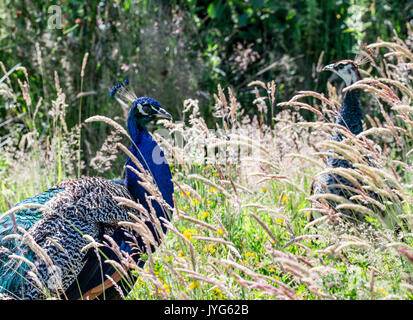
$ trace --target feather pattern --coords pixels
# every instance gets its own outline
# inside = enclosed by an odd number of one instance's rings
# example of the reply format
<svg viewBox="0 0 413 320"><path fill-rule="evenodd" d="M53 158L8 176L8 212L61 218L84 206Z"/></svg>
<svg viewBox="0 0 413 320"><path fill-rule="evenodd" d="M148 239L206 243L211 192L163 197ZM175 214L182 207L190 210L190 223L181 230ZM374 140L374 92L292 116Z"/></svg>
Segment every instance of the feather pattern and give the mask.
<svg viewBox="0 0 413 320"><path fill-rule="evenodd" d="M116 225L121 221L130 221L128 212L141 216L136 210L118 204L114 197L121 197L138 202L149 211L149 205L146 198L150 193L140 184L141 179L132 171L138 167L128 156L125 165L132 167L126 169L125 178L121 180L108 180L101 178L83 177L79 179L62 182L41 194L24 200L22 203L36 203L44 205L42 209L32 208L14 213L17 226L23 235L16 238L9 237L14 233L14 227L10 216L0 222L0 256L0 298L9 298L40 299L45 298L48 294L62 296L72 299L82 298L84 293L102 284L108 276L113 276L115 270L110 264L102 263L106 258L119 261L117 255L108 247L100 247L98 255L95 249L82 250L89 242L88 238L92 236L96 241L103 242L105 234L111 236L120 249L130 254L139 266L143 266L144 262L139 256L147 250L141 238L130 230L125 230ZM162 151L146 128L146 124L157 117L172 118L156 100L145 97L137 99L133 92L127 90L128 80L112 87L111 96L120 95L122 104L130 107L127 123L132 142L129 150L151 176L166 203L173 209L173 187L170 169ZM152 205L158 218L163 217L169 220L169 213L158 201L152 201ZM119 293L112 287L107 289L102 294L108 298L119 298ZM146 224L153 234L155 240L160 243L160 236L151 222L147 220ZM131 289L128 285L121 285L125 294ZM166 228L162 225L162 232L166 232ZM131 247L131 242L137 245Z"/></svg>
<svg viewBox="0 0 413 320"><path fill-rule="evenodd" d="M77 275L83 267L85 253L80 250L89 242L84 236L98 237L101 232L102 224L112 224L129 219L128 211L135 211L117 204L113 197L123 197L131 199L129 191L125 187L102 178L84 177L80 179L66 181L57 185L52 190L60 190L43 203L45 207L40 218L28 229L26 237L31 238L45 253L52 263L53 269L47 260L42 259L24 240L9 250L13 253L20 255L32 262L36 269L36 273L40 281L46 287L42 288L34 284L27 272L30 266L26 263L12 258L4 264L1 276L2 292L14 294L25 299L38 299L43 298L57 289L66 290L75 280ZM52 280L52 271L59 274L59 279Z"/></svg>

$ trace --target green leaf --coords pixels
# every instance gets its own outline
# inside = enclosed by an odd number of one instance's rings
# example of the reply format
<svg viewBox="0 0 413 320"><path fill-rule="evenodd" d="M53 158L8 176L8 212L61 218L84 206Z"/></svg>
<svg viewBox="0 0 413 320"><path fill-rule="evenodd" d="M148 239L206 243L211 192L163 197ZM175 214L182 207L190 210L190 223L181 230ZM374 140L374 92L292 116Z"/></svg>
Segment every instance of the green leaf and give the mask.
<svg viewBox="0 0 413 320"><path fill-rule="evenodd" d="M207 11L207 12L211 19L215 19L216 17L217 11L217 7L215 3L212 3L208 6Z"/></svg>
<svg viewBox="0 0 413 320"><path fill-rule="evenodd" d="M290 10L287 15L286 17L286 21L292 20L296 15L296 12L294 10Z"/></svg>

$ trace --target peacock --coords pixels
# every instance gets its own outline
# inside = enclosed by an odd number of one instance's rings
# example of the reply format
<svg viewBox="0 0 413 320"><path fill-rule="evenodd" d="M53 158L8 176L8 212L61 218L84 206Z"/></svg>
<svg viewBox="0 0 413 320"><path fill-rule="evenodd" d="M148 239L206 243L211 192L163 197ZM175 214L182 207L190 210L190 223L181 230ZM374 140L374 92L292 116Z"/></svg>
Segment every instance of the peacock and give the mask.
<svg viewBox="0 0 413 320"><path fill-rule="evenodd" d="M62 182L40 194L26 199L15 205L22 209L9 214L13 209L0 216L0 299L46 299L45 292L69 299L95 298L116 299L121 297L120 290L106 281L108 275L117 281L124 295L131 290L130 283L122 283L113 265L102 262L106 259L120 260L109 246L100 247L98 252L92 248L86 251L81 249L89 243L88 235L100 242L104 242L105 236L110 236L121 251L127 252L141 268L145 264L141 256L147 248L140 236L131 231L118 227L119 221L131 221L129 213L139 217L141 213L136 210L118 203L114 198L121 197L138 203L149 211L152 206L164 234L167 230L161 218L170 220L174 204L172 196L174 191L170 167L162 151L147 129L147 123L159 118L173 119L171 115L155 99L147 97L138 98L128 87L130 83L126 80L117 84L112 88L110 96L115 98L119 103L130 108L127 120L127 126L131 141L130 150L131 156L126 158L124 180L109 180L98 177L83 177ZM141 184L142 178L136 174L143 170L151 176L163 199L148 201L150 194ZM161 236L158 229L149 219L145 221L155 240L160 244ZM38 270L34 275L33 269Z"/></svg>
<svg viewBox="0 0 413 320"><path fill-rule="evenodd" d="M359 134L363 131L362 122L362 111L359 100L360 91L357 89L346 91L339 113L335 123L346 128L355 135ZM352 184L342 176L333 174L323 174L317 181L313 183L312 190L312 194L332 193L347 198L351 196L349 192L344 186L348 186L352 187ZM328 65L323 68L324 71L330 71L335 73L345 81L345 85L349 86L357 81L361 79L357 64L351 60L341 60L337 62ZM334 168L350 168L352 167L349 161L344 159L339 159L329 156L327 160L328 166ZM341 141L342 137L340 133L336 132L332 135L332 139L336 141Z"/></svg>
<svg viewBox="0 0 413 320"><path fill-rule="evenodd" d="M360 89L347 90L344 96L343 101L336 120L337 124L347 129L354 135L360 134L363 130L362 120L363 114L360 102ZM319 176L312 186L311 193L315 195L328 193L340 196L349 200L356 192L357 188L346 178L338 174L327 173ZM347 87L362 79L361 78L358 64L352 60L341 60L337 62L326 66L322 70L333 72L343 79ZM327 165L331 168L353 168L351 162L345 159L339 159L332 155L327 157ZM347 217L355 219L355 221L364 220L364 216L353 210L341 210ZM331 139L335 141L342 141L343 137L336 129L332 135ZM371 191L367 191L368 195L379 202L383 201L379 195ZM397 221L390 212L386 218L389 223L395 224ZM370 157L364 157L366 163L371 166L378 167ZM337 206L336 202L329 200L330 206ZM370 206L373 211L378 211L378 207ZM390 188L392 188L391 184L387 183Z"/></svg>

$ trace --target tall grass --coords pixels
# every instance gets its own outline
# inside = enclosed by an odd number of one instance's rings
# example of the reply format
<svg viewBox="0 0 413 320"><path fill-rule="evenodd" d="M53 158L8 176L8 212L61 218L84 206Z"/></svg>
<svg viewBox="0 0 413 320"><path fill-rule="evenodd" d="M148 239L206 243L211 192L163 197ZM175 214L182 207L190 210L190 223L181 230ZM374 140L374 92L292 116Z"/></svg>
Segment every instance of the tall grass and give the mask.
<svg viewBox="0 0 413 320"><path fill-rule="evenodd" d="M138 279L126 299L413 299L412 229L411 156L412 109L410 105L413 95L411 84L412 48L396 36L393 42L379 41L368 46L369 50L377 50L379 58L371 57L371 62L364 70L364 79L345 89L362 89L365 129L358 137L333 124L342 100L342 93L330 84L328 95L309 91L300 92L288 101L274 105L275 84L256 81L249 84L255 93L256 116L251 118L244 114L234 91L219 87L213 108L216 128L208 128L200 113L198 100L185 99L182 111L184 122L161 122L168 132L156 131L154 135L161 145L171 165L175 187L173 219L166 223L168 232L155 252L148 251L142 258L147 262L142 269L125 253L119 255L121 263L115 265L123 278L129 278L124 270L132 269ZM11 135L1 154L2 210L29 195L38 193L60 180L76 175L78 127L69 131L64 125L65 99L57 78L55 83L57 94L51 116L53 128L49 135ZM359 187L353 198L339 200L332 195L310 195L311 185L320 173L333 171L325 163L329 150L353 163L354 169L334 171L353 181ZM124 131L110 120L95 117L87 121L86 127L93 120L102 120L113 129L93 163L103 171L110 170L115 153L124 158L125 147L120 144L120 133ZM153 217L153 212L144 212L143 217L131 216L135 223L127 222L121 224L139 233L150 248L154 241L142 222ZM150 199L162 200L149 174L141 171L145 187L152 195ZM357 211L363 219L355 223L344 218L347 209ZM300 114L301 108L316 114L317 122L306 122ZM341 143L330 141L330 133L336 129L345 137ZM268 119L268 108L283 109L274 119ZM368 196L372 190L381 196L381 202ZM142 211L139 206L119 198L120 202ZM2 93L17 96L6 84ZM368 115L372 107L381 112L375 117ZM366 163L366 157L375 163L376 168ZM397 232L393 229L395 222L402 228ZM312 213L318 213L317 219L309 220ZM404 220L389 221L391 215ZM327 198L334 200L338 205L331 206ZM117 249L108 238L106 244ZM99 246L91 240L90 248Z"/></svg>

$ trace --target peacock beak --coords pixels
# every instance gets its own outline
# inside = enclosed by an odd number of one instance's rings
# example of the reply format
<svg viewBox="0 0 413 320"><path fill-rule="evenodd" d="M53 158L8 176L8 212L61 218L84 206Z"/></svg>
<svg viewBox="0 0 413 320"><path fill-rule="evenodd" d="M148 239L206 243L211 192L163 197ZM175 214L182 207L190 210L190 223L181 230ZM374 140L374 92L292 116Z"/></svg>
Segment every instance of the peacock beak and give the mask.
<svg viewBox="0 0 413 320"><path fill-rule="evenodd" d="M163 118L172 120L172 116L164 109L162 108L158 108L157 111L158 112L154 115L158 118Z"/></svg>
<svg viewBox="0 0 413 320"><path fill-rule="evenodd" d="M333 71L334 69L334 64L330 64L325 66L322 68L322 71Z"/></svg>

